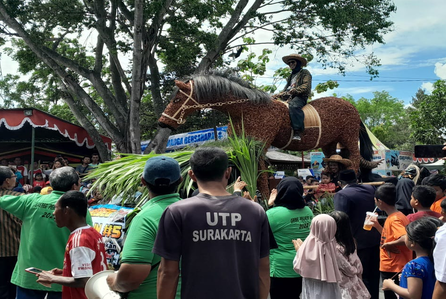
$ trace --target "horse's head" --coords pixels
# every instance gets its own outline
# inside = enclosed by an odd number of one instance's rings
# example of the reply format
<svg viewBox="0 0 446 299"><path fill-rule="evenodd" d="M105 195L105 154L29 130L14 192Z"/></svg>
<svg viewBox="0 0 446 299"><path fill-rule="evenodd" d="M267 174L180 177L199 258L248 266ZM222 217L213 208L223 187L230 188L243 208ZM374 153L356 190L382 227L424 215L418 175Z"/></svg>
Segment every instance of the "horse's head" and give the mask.
<svg viewBox="0 0 446 299"><path fill-rule="evenodd" d="M185 123L187 116L188 116L195 111L201 109L199 103L195 99L195 94L193 88L193 81L189 81L185 82L175 80L175 83L178 88L178 92L174 93L168 105L164 111L159 119L159 125L162 127L169 127L175 129L180 125Z"/></svg>

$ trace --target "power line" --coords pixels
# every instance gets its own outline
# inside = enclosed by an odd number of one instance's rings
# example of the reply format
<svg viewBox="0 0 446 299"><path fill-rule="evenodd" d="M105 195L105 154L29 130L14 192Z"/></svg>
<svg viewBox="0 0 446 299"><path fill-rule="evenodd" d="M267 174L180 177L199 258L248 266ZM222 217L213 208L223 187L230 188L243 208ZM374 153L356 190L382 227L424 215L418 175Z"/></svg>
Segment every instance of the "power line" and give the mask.
<svg viewBox="0 0 446 299"><path fill-rule="evenodd" d="M344 82L366 82L377 83L396 82L419 82L434 81L434 82L439 80L441 79L404 79L384 80L378 80L380 79L369 80L363 79L365 80L345 79L334 79L322 80L314 79L311 81L325 82L329 80L333 81Z"/></svg>
<svg viewBox="0 0 446 299"><path fill-rule="evenodd" d="M404 79L391 79L387 80L373 79L374 80L366 79L323 79L325 80L319 79L314 79L313 77L312 81L317 82L335 81L340 82L366 82L377 83L398 82L435 82L442 79L437 78L437 79L430 78L420 79L414 79L410 78ZM257 79L273 79L276 77L267 77L263 76L259 78Z"/></svg>

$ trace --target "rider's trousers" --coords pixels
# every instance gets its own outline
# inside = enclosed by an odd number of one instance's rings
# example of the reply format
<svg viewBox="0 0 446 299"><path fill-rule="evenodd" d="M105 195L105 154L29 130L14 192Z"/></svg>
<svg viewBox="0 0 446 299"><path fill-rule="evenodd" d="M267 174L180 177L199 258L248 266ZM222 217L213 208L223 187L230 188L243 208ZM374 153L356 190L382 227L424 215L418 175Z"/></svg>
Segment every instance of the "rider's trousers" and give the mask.
<svg viewBox="0 0 446 299"><path fill-rule="evenodd" d="M299 132L300 133L304 131L304 114L302 110L303 106L307 105L307 99L305 98L297 97L297 96L293 98L288 102L289 106L289 110L292 127L295 132Z"/></svg>

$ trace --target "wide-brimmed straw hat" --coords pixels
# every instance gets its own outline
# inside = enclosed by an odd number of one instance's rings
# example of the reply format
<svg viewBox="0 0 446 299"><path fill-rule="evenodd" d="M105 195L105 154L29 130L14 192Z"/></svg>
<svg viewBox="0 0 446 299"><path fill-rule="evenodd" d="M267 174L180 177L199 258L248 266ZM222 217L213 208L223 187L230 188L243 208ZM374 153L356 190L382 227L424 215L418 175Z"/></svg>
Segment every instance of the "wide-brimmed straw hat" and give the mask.
<svg viewBox="0 0 446 299"><path fill-rule="evenodd" d="M325 158L323 159L326 163L331 162L336 162L341 163L347 167L351 166L352 164L351 160L342 158L342 156L338 155L333 155L328 158Z"/></svg>
<svg viewBox="0 0 446 299"><path fill-rule="evenodd" d="M301 66L304 67L307 65L307 60L303 57L298 54L293 54L289 55L282 57L282 61L283 60L285 64L288 64L289 60L299 60L301 62Z"/></svg>

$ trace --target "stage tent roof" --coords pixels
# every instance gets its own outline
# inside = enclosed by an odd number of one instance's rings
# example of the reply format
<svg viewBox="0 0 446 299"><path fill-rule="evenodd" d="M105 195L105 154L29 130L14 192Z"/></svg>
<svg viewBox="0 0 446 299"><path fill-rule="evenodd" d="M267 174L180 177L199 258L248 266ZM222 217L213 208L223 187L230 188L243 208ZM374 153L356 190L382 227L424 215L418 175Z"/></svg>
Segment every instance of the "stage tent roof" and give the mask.
<svg viewBox="0 0 446 299"><path fill-rule="evenodd" d="M31 155L32 140L33 128L35 137L35 161L42 160L53 160L55 156L60 154L66 158L71 162L79 162L79 158L90 155L96 151L95 145L86 130L82 127L63 120L40 110L32 108L25 108L23 109L0 109L0 159L12 160L17 157L30 161ZM112 139L102 135L102 139L110 151Z"/></svg>

